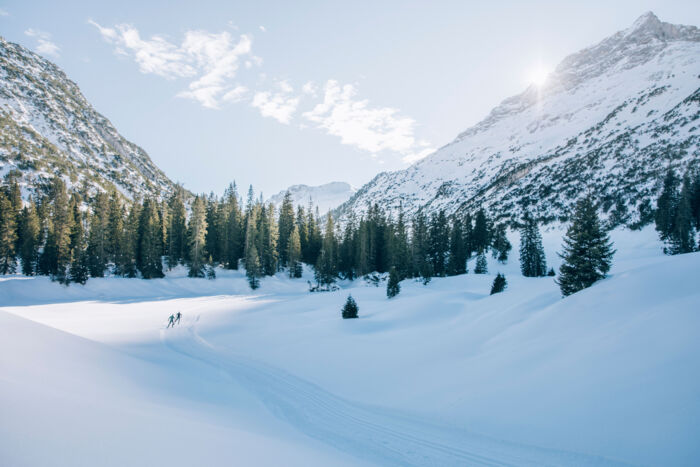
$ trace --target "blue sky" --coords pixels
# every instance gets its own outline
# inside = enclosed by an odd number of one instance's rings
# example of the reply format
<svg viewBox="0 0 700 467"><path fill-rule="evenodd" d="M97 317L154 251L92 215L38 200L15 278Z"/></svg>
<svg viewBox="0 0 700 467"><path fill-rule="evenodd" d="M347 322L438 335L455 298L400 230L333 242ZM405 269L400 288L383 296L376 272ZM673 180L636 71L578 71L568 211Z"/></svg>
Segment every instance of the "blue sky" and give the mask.
<svg viewBox="0 0 700 467"><path fill-rule="evenodd" d="M168 176L194 191L220 193L235 179L243 192L249 183L267 196L299 182L314 185L336 180L360 186L381 171L399 169L447 142L478 121L503 99L523 90L541 70L553 69L562 58L632 24L645 11L652 10L665 22L700 25L700 1L563 1L421 2L401 1L305 2L27 1L0 1L0 34L8 40L25 45L59 64L98 110L109 118L123 135L144 148Z"/></svg>

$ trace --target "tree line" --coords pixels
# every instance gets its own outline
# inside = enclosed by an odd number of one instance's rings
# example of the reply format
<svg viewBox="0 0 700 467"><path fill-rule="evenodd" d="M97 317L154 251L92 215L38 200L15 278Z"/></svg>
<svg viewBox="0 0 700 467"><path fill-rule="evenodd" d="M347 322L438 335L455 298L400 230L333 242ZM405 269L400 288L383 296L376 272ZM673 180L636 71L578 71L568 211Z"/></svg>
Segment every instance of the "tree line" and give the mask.
<svg viewBox="0 0 700 467"><path fill-rule="evenodd" d="M164 277L164 270L186 264L189 276L215 278L217 267L232 269L244 268L251 288L258 288L261 278L284 271L292 278L301 278L304 263L313 268L317 290L331 287L338 279L354 279L372 273L389 273L393 297L398 293L398 281L414 277L426 284L433 278L467 273L468 260L474 258L473 273L487 273L489 254L499 262L506 262L512 247L506 235L507 224L494 222L483 208L473 213L447 215L443 210L429 216L420 211L409 219L400 208L397 216L388 216L375 204L359 217L351 214L342 227L336 225L330 213L322 220L314 206L294 206L287 192L279 208L256 197L251 186L244 204L233 183L221 197L199 195L188 201L186 191L180 186L166 199L124 200L117 192L99 193L87 200L69 191L61 177L55 177L44 194L23 202L18 182L9 175L0 188L0 274L46 275L62 283L85 283L89 278L111 275L149 279ZM607 274L613 251L591 198L578 203L561 255L565 262L558 280L564 296ZM655 211L656 227L670 255L697 250L696 232L700 229L700 178L687 173L681 180L669 169ZM510 225L520 231L520 263L522 275L532 278L556 274L547 266L537 221L527 213L519 222ZM591 264L590 253L597 250L599 262L587 279L581 276L569 282L571 274L581 272L583 257Z"/></svg>

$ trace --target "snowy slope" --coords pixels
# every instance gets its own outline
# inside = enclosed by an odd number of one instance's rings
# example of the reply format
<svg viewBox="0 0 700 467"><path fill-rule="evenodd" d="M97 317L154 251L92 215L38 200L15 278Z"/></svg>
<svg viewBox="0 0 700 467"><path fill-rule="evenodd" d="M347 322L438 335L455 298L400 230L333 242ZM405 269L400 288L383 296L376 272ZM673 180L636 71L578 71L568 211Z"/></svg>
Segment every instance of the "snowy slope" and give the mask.
<svg viewBox="0 0 700 467"><path fill-rule="evenodd" d="M449 213L485 205L498 215L516 215L525 205L543 219L565 218L575 199L587 192L595 193L606 210L620 198L631 209L655 193L659 181L669 164L682 170L691 165L698 167L700 160L698 119L700 113L700 31L695 27L663 23L650 12L639 18L631 27L564 59L541 87L532 85L522 93L505 100L482 121L433 154L402 171L379 174L337 212L342 215L351 211L363 212L368 204L376 202L391 212L401 203L409 213L424 207L429 213L443 208Z"/></svg>
<svg viewBox="0 0 700 467"><path fill-rule="evenodd" d="M272 203L279 207L281 204L287 191L291 194L294 206L308 206L310 202L315 206L317 206L321 215L336 208L347 201L357 190L347 183L343 182L331 182L320 186L294 185L272 196L267 202Z"/></svg>
<svg viewBox="0 0 700 467"><path fill-rule="evenodd" d="M19 170L25 194L59 173L65 178L69 186L92 194L96 191L114 187L128 197L151 195L158 196L172 189L173 184L160 169L155 166L144 150L123 138L109 121L92 107L75 84L56 65L23 47L0 38L0 177L12 170Z"/></svg>
<svg viewBox="0 0 700 467"><path fill-rule="evenodd" d="M163 453L167 465L189 465L200 454L208 465L229 465L238 453L242 465L262 451L271 464L288 454L302 465L374 464L379 465L614 465L618 462L651 465L698 465L700 452L696 442L700 417L700 379L697 372L700 291L694 285L700 254L664 257L652 228L641 232L613 231L617 254L611 278L563 300L552 278L522 278L515 260L505 265L489 264L491 274L435 279L427 286L404 280L400 296L388 301L384 290L355 282L334 293L308 294L305 282L279 276L263 280L261 290L251 294L240 271L222 271L215 281L188 279L181 270L163 280L93 279L84 286L62 287L43 278L8 278L0 281L4 307L0 307L0 412L13 414L0 420L0 456L40 466L41 442L70 445L58 465L70 465L82 453L85 465L103 455L73 438L88 435L60 429L69 412L76 426L98 433L109 430L112 439L135 443L135 451L115 449L114 463L133 464L133 455L146 454L172 434L180 447L178 456ZM561 228L544 233L546 256L554 267L561 240ZM360 305L360 320L342 321L338 312L349 292ZM487 295L496 271L506 272L510 287L502 295ZM164 318L179 309L184 313L184 323L174 330L163 330ZM216 444L227 436L243 440L230 451ZM91 343L26 321L20 317L87 338ZM21 418L19 407L30 407L38 418ZM127 428L120 422L136 413L138 422ZM122 408L127 412L107 427L106 421ZM90 434L87 440L98 442L99 434ZM145 427L129 434L133 426Z"/></svg>

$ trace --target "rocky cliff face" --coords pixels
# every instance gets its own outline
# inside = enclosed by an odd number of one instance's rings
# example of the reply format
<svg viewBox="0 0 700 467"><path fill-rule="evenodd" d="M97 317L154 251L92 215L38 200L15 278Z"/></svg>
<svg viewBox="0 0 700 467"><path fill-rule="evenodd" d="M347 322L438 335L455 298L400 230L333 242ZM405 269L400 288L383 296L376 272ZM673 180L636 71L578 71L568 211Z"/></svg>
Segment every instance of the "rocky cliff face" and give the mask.
<svg viewBox="0 0 700 467"><path fill-rule="evenodd" d="M54 64L29 50L0 38L0 176L13 171L19 174L25 194L39 189L56 174L62 175L71 188L88 194L114 187L127 197L164 194L172 189L173 183L157 168L143 149L123 138L109 121L95 110L81 93L76 84L67 78L64 72Z"/></svg>
<svg viewBox="0 0 700 467"><path fill-rule="evenodd" d="M405 170L379 175L336 211L341 217L351 211L362 214L369 203L378 203L389 211L395 211L400 204L410 213L423 209L430 213L442 209L450 213L486 206L497 217L517 216L526 208L544 220L566 219L574 202L583 194L593 193L605 209L622 202L631 212L642 202L655 196L660 179L669 165L683 171L690 166L700 166L700 32L697 27L666 24L649 12L638 19L631 27L564 59L542 86L531 86L519 95L506 99L481 122L460 134L454 141Z"/></svg>

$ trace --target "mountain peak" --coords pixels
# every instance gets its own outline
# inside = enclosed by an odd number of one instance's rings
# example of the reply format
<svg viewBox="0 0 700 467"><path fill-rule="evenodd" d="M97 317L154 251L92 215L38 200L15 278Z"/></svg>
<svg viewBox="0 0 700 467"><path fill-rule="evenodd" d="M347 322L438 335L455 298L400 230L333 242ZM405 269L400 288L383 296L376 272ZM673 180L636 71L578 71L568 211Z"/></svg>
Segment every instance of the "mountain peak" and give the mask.
<svg viewBox="0 0 700 467"><path fill-rule="evenodd" d="M655 14L651 11L647 11L639 17L637 19L627 31L632 32L637 31L641 29L655 29L663 24Z"/></svg>

